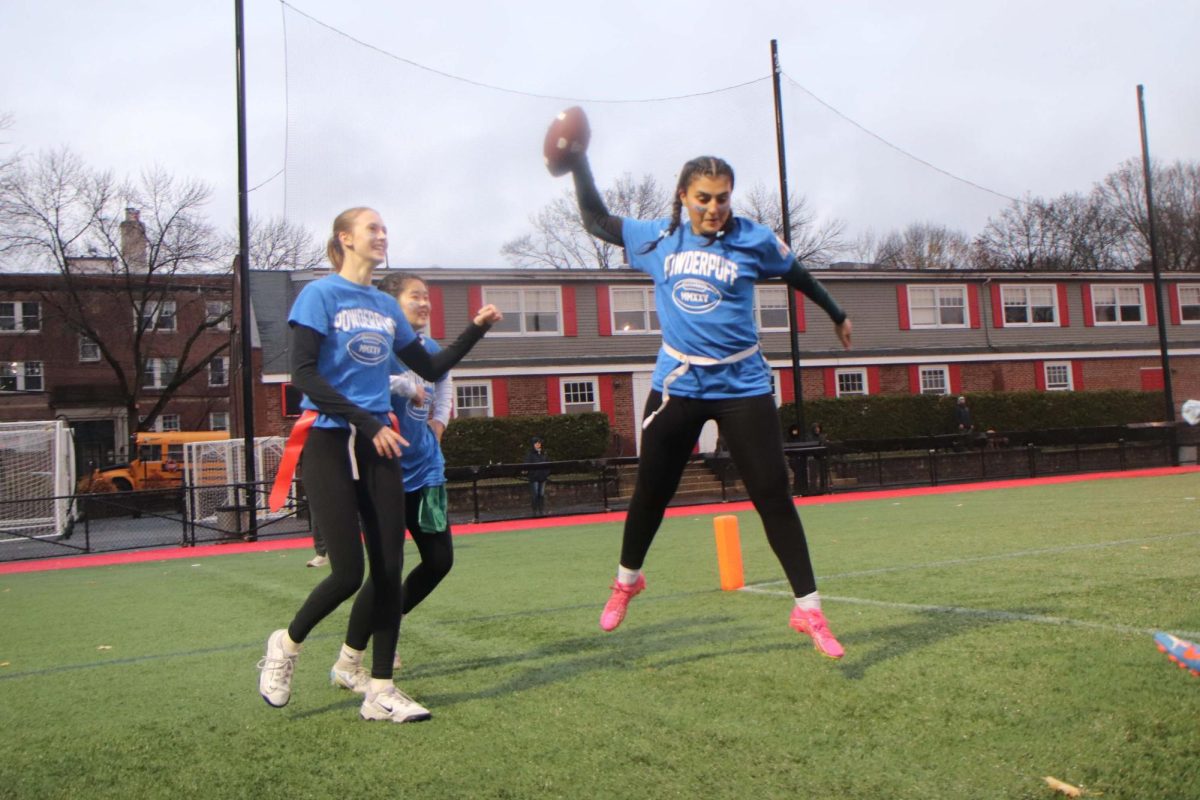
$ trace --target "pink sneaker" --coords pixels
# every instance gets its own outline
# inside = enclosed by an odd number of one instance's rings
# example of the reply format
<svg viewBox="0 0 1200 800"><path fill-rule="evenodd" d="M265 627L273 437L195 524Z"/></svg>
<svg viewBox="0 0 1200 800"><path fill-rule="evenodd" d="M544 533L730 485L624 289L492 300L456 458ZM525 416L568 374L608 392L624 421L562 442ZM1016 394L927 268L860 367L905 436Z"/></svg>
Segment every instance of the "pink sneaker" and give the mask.
<svg viewBox="0 0 1200 800"><path fill-rule="evenodd" d="M614 631L624 619L628 605L632 598L644 590L646 586L645 576L639 575L634 584L630 585L614 580L612 587L612 593L603 610L600 620L600 626L603 631Z"/></svg>
<svg viewBox="0 0 1200 800"><path fill-rule="evenodd" d="M821 610L806 610L794 605L790 618L790 626L799 632L804 633L812 637L815 647L821 654L834 659L840 659L844 654L844 650L829 629L828 624Z"/></svg>

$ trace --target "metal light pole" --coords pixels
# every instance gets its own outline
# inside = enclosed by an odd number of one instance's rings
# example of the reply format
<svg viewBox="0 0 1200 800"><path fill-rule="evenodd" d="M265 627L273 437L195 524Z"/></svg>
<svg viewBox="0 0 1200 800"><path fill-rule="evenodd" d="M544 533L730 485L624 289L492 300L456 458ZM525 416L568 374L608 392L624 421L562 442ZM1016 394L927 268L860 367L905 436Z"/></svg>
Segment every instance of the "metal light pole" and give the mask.
<svg viewBox="0 0 1200 800"><path fill-rule="evenodd" d="M244 508L248 517L249 529L244 535L250 541L257 539L257 485L254 420L254 385L252 364L250 287L249 282L249 256L248 251L249 229L246 124L244 26L243 0L235 0L235 45L237 96L238 198L239 222L239 245L237 271L240 305L240 328L245 482Z"/></svg>

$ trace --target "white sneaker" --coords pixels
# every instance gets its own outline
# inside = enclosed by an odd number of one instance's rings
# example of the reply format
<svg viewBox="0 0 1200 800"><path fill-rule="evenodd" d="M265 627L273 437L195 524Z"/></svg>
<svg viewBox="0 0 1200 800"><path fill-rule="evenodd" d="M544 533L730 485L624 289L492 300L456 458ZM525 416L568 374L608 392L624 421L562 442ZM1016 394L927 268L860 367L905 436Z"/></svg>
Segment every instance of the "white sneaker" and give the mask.
<svg viewBox="0 0 1200 800"><path fill-rule="evenodd" d="M366 720L388 720L398 723L426 721L432 717L430 712L393 685L383 691L373 694L367 693L360 710L360 716Z"/></svg>
<svg viewBox="0 0 1200 800"><path fill-rule="evenodd" d="M295 666L299 653L288 655L284 649L283 640L287 629L280 629L273 632L268 638L264 657L256 664L260 671L259 690L261 695L268 704L274 707L284 707L290 700L291 682Z"/></svg>
<svg viewBox="0 0 1200 800"><path fill-rule="evenodd" d="M330 673L330 680L332 685L348 689L359 694L366 694L370 681L370 673L361 665L356 665L349 669L345 669L343 664L340 660L332 666Z"/></svg>
<svg viewBox="0 0 1200 800"><path fill-rule="evenodd" d="M328 556L316 555L306 563L306 566L314 568L326 566L329 562Z"/></svg>

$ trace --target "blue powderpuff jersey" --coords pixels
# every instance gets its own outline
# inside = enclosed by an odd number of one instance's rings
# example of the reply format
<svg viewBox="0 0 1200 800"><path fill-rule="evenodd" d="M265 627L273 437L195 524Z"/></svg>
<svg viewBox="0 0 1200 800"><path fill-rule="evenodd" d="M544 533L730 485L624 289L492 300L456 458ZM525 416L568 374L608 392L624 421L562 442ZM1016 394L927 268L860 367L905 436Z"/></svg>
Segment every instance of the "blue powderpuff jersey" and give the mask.
<svg viewBox="0 0 1200 800"><path fill-rule="evenodd" d="M430 412L434 397L434 384L415 376L423 382L426 399L421 406L416 405L408 398L395 394L391 394L391 406L399 421L400 435L410 444L402 449L401 462L405 491L410 493L426 487L443 485L445 481L445 462L440 446L429 424ZM426 336L420 336L421 342L432 356L441 349L434 340ZM397 359L393 359L393 374L409 371Z"/></svg>
<svg viewBox="0 0 1200 800"><path fill-rule="evenodd" d="M655 302L664 342L683 354L721 359L753 346L759 341L754 316L754 286L759 279L785 275L795 257L768 227L736 216L729 230L719 239L694 235L686 219L675 232L659 241L660 234L669 227L669 219L648 220L624 219L622 233L631 267L650 275L654 283ZM670 385L670 395L709 399L723 399L761 395L772 392L770 369L759 353L732 364L705 367L694 365ZM654 389L662 392L664 376L681 363L660 349L651 383ZM646 254L640 251L656 240L658 246Z"/></svg>
<svg viewBox="0 0 1200 800"><path fill-rule="evenodd" d="M391 406L388 380L395 353L417 338L395 299L371 286L361 286L334 273L305 285L294 303L288 318L289 323L305 325L323 335L318 361L318 371L330 385L352 403L374 414L386 425ZM349 428L348 422L343 417L320 414L313 425L325 428ZM301 408L319 410L305 395L301 401Z"/></svg>

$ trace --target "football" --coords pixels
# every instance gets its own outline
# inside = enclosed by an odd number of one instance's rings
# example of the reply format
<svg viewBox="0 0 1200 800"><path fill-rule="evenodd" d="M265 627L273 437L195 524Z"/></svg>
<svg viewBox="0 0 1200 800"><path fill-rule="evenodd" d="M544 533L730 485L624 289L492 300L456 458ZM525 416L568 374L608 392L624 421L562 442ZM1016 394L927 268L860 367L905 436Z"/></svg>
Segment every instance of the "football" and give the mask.
<svg viewBox="0 0 1200 800"><path fill-rule="evenodd" d="M576 106L560 112L551 123L547 131L544 143L544 153L545 163L551 175L558 177L569 172L575 156L585 153L590 139L590 129L586 115L580 107Z"/></svg>

